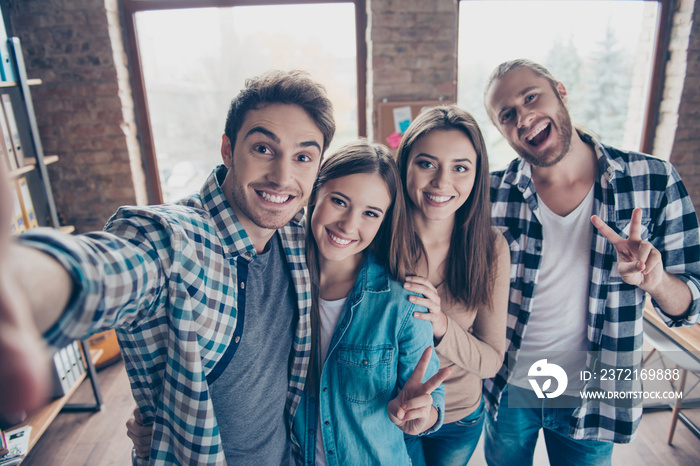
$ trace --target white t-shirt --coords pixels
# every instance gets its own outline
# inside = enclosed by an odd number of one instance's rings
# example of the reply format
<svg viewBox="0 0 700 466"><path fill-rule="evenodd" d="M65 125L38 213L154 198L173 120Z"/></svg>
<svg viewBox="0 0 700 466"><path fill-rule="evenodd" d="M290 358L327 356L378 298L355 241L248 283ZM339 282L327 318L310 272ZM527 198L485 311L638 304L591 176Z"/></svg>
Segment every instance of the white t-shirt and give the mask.
<svg viewBox="0 0 700 466"><path fill-rule="evenodd" d="M347 298L343 298L338 300L329 301L319 298L319 309L320 325L319 330L320 342L319 354L322 365L326 358L331 340L333 336L339 317L342 311ZM316 447L316 465L326 466L326 461L321 429L320 410L317 416Z"/></svg>
<svg viewBox="0 0 700 466"><path fill-rule="evenodd" d="M543 238L541 263L530 315L511 383L528 389L532 388L527 379L527 374L531 364L546 356L549 363L559 364L569 375L565 394L577 395L583 384L579 377L572 376L585 368L586 352L588 348L587 323L589 303L590 269L590 260L593 226L590 221L593 203L593 187L578 207L564 217L553 212L540 200L537 214L542 226Z"/></svg>

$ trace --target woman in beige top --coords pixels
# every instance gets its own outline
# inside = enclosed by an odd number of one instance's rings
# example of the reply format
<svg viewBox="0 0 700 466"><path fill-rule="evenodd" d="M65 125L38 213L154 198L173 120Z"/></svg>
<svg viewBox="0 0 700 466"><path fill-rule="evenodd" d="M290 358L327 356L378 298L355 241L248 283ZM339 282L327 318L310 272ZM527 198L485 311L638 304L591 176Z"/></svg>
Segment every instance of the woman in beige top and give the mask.
<svg viewBox="0 0 700 466"><path fill-rule="evenodd" d="M415 313L413 317L432 321L435 349L439 357L441 368L452 367L452 373L445 381L445 415L443 427L431 435L405 437L413 465L463 465L468 462L480 437L483 424L482 379L495 376L504 359L510 259L507 241L491 227L488 160L482 134L474 118L467 112L454 105L425 110L408 128L397 151L397 161L402 178L409 219L412 259L416 265L416 276L407 277L405 287L424 296L408 298L430 310L427 314Z"/></svg>

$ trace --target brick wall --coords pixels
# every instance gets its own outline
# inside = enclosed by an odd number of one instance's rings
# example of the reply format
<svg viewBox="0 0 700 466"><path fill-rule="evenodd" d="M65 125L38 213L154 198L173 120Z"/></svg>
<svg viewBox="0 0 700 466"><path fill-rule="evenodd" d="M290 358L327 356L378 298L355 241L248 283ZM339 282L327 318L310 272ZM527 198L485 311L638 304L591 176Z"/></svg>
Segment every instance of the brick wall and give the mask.
<svg viewBox="0 0 700 466"><path fill-rule="evenodd" d="M35 0L9 2L13 32L22 42L29 78L41 78L43 84L31 89L45 153L60 155L60 161L48 167L57 207L62 223L75 225L78 231L101 229L108 218L120 205L145 203L145 185L135 124L133 105L123 45L117 0Z"/></svg>
<svg viewBox="0 0 700 466"><path fill-rule="evenodd" d="M376 104L384 99L390 101L413 100L456 100L457 60L457 41L458 9L456 0L367 0L368 39L368 88L367 92L368 124L368 135L371 139L377 131Z"/></svg>
<svg viewBox="0 0 700 466"><path fill-rule="evenodd" d="M670 160L680 174L693 201L697 212L700 212L700 130L700 57L700 12L695 6L699 3L692 0L679 0L674 17L669 60L667 65L666 84L655 141L655 147L669 146L670 150Z"/></svg>
<svg viewBox="0 0 700 466"><path fill-rule="evenodd" d="M14 31L22 40L30 76L43 79L44 85L32 88L45 152L59 154L62 160L50 168L59 211L65 222L77 225L80 230L99 228L119 205L145 202L146 196L134 121L132 102L116 0L16 0L9 3ZM368 81L367 96L369 136L376 134L376 104L384 100L456 100L458 0L367 0ZM694 160L700 146L700 36L694 0L677 0L663 97L655 138L654 154L671 160L681 174L698 208L700 204L700 165Z"/></svg>

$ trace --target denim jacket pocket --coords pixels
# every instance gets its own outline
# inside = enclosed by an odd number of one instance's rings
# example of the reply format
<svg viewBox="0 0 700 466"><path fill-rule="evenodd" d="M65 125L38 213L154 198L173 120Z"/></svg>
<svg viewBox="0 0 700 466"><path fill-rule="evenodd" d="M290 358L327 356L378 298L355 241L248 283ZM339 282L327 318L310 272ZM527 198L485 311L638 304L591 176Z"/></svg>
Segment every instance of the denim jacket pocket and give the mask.
<svg viewBox="0 0 700 466"><path fill-rule="evenodd" d="M357 403L369 403L391 389L391 379L394 348L390 345L361 346L356 345L339 346L337 355L340 390L341 394L346 400Z"/></svg>

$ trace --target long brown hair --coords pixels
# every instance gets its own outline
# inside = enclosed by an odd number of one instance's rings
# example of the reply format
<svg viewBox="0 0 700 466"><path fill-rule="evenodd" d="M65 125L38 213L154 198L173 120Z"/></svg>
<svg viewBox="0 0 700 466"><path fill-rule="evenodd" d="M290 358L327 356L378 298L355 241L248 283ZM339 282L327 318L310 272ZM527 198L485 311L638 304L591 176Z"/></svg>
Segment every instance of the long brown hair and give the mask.
<svg viewBox="0 0 700 466"><path fill-rule="evenodd" d="M312 331L311 376L314 383L312 387L315 392L320 374L319 361L316 360L318 354L317 343L319 325L320 269L317 244L311 226L311 221L320 189L327 181L355 174L378 174L387 186L392 201L373 240L367 249L373 252L381 264L385 266L396 280L403 281L407 274L413 273L412 264L405 253L407 241L407 218L401 180L397 166L389 150L383 145L360 139L342 146L323 162L309 198L306 216L306 257L311 280L311 290L312 294L311 309Z"/></svg>
<svg viewBox="0 0 700 466"><path fill-rule="evenodd" d="M468 112L455 105L435 107L424 111L409 125L397 150L397 163L403 184L404 196L408 213L417 208L409 197L406 186L409 157L413 145L422 137L434 130L459 130L471 140L477 155L476 172L473 188L468 198L455 214L454 228L451 234L445 270L445 283L450 295L471 309L491 302L495 269L494 264L496 235L491 225L490 202L490 179L487 152L482 134L476 121ZM427 255L422 242L416 231L413 222L409 221L407 225L409 253L414 265Z"/></svg>

